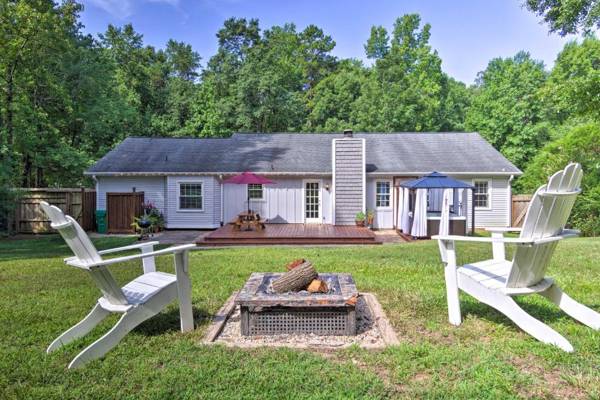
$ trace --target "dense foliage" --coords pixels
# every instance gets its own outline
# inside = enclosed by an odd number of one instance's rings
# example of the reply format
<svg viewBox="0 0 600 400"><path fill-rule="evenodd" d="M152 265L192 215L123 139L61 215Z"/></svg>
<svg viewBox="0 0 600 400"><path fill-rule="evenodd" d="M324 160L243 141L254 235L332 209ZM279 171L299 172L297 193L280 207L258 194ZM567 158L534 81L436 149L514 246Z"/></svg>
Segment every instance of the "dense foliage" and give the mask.
<svg viewBox="0 0 600 400"><path fill-rule="evenodd" d="M551 32L557 32L564 36L568 34L576 33L580 31L589 32L600 28L600 0L526 0L525 4L528 9L543 17L544 21L549 24Z"/></svg>
<svg viewBox="0 0 600 400"><path fill-rule="evenodd" d="M363 131L478 131L516 165L527 172L522 182L533 182L530 162L539 158L571 132L577 132L580 124L593 133L600 119L600 40L592 36L566 44L551 71L524 51L512 57L493 59L470 88L443 73L441 57L430 45L431 27L414 14L398 17L391 31L376 25L364 44L365 56L373 63L367 66L357 59L339 59L332 54L336 41L317 26L310 25L301 30L291 23L262 30L257 19L229 18L217 33L218 51L203 64L200 55L188 44L169 39L163 50L144 45L143 38L131 25L110 26L97 38L83 33L79 18L82 6L72 0L56 3L51 0L0 0L0 195L9 200L13 195L6 187L71 186L86 183L81 172L128 135L171 136L225 136L237 131L269 132L284 131L309 132L330 132L350 128ZM571 2L556 13L552 2L530 0L527 7L567 27L551 28L566 32L596 24L597 1ZM516 191L531 190L531 185L516 181Z"/></svg>

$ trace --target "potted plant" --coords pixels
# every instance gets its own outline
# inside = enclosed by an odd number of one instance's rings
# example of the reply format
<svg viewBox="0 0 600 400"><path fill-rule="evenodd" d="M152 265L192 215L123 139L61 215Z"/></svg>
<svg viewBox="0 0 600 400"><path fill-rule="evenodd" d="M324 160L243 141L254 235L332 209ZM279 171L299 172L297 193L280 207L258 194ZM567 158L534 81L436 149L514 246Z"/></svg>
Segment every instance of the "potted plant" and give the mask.
<svg viewBox="0 0 600 400"><path fill-rule="evenodd" d="M366 216L367 225L369 228L373 228L374 218L374 211L372 210L368 210Z"/></svg>
<svg viewBox="0 0 600 400"><path fill-rule="evenodd" d="M143 216L135 217L132 225L136 232L140 233L140 238L143 239L152 234L160 232L164 227L164 216L156 206L150 202L142 203Z"/></svg>
<svg viewBox="0 0 600 400"><path fill-rule="evenodd" d="M365 226L365 223L366 217L364 212L361 211L357 213L355 219L356 226L363 227Z"/></svg>

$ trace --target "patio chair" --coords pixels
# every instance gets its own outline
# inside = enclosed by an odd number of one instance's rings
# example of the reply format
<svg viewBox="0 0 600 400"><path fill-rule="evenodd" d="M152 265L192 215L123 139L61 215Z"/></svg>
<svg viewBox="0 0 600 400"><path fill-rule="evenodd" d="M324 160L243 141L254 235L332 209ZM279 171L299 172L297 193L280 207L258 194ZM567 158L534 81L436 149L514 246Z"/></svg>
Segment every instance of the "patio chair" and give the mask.
<svg viewBox="0 0 600 400"><path fill-rule="evenodd" d="M122 338L139 324L157 314L178 297L182 332L193 330L193 321L191 301L191 288L188 273L188 250L195 246L191 244L171 247L156 251L152 248L159 242L148 242L107 250L97 251L85 232L73 218L64 214L60 209L45 202L41 202L41 206L51 221L51 227L58 231L75 255L65 259L65 263L87 271L96 285L103 294L91 311L85 318L62 334L49 345L47 354L87 334L111 313L121 313L121 317L114 327L76 356L69 365L69 368L79 367L89 361L101 357L118 344ZM120 288L108 269L108 265L142 259L143 274ZM176 275L156 271L154 257L166 254L174 254ZM116 258L102 259L103 255L133 250L140 249L141 254L130 255Z"/></svg>
<svg viewBox="0 0 600 400"><path fill-rule="evenodd" d="M551 278L544 277L546 270L559 240L579 235L577 231L564 229L566 223L576 198L580 191L579 187L582 176L582 170L579 164L571 163L563 170L557 172L549 180L547 184L540 187L535 193L529 205L522 229L490 229L493 237L433 236L439 240L442 260L445 264L445 276L450 324L458 325L462 322L459 300L459 289L504 314L523 330L542 342L555 345L567 352L573 351L572 345L562 336L550 327L528 314L513 300L513 296L522 295L539 294L547 298L573 318L596 330L600 330L600 314L568 297ZM493 257L492 259L456 267L455 245L457 241L478 242L488 242L492 244ZM504 243L513 243L516 247L512 261L505 260ZM519 238L504 238L503 233L510 231L520 231Z"/></svg>

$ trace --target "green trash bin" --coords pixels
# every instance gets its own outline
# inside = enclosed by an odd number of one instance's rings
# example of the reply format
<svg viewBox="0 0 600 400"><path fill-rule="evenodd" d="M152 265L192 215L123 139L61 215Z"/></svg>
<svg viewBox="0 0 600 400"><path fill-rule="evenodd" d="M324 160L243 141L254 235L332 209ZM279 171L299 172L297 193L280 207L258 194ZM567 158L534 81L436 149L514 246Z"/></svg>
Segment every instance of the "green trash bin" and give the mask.
<svg viewBox="0 0 600 400"><path fill-rule="evenodd" d="M96 210L96 220L97 232L103 234L105 234L107 231L106 210Z"/></svg>

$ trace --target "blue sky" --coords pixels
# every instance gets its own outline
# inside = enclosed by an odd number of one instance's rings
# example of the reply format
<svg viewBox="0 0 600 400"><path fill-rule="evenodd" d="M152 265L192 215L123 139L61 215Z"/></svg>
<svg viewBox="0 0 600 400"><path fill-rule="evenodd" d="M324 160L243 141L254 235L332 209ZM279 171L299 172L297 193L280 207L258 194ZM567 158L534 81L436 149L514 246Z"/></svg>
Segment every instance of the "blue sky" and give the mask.
<svg viewBox="0 0 600 400"><path fill-rule="evenodd" d="M522 49L530 52L534 58L544 61L547 67L551 67L558 53L565 43L573 38L563 38L555 34L548 34L547 26L541 25L537 17L522 7L522 0L381 0L344 0L299 0L295 1L273 0L82 0L85 8L81 18L86 31L95 34L104 31L109 23L120 25L131 23L138 32L143 34L145 43L159 48L163 47L169 38L190 43L203 59L203 64L215 53L217 45L215 35L227 18L232 17L258 18L263 29L288 22L294 22L300 30L312 23L320 27L336 41L334 55L344 58L353 57L365 60L363 45L368 38L371 25L384 25L390 32L395 18L407 13L419 13L423 21L432 24L431 46L438 51L443 61L442 68L450 75L468 84L473 82L478 72L484 69L491 58L512 56Z"/></svg>

